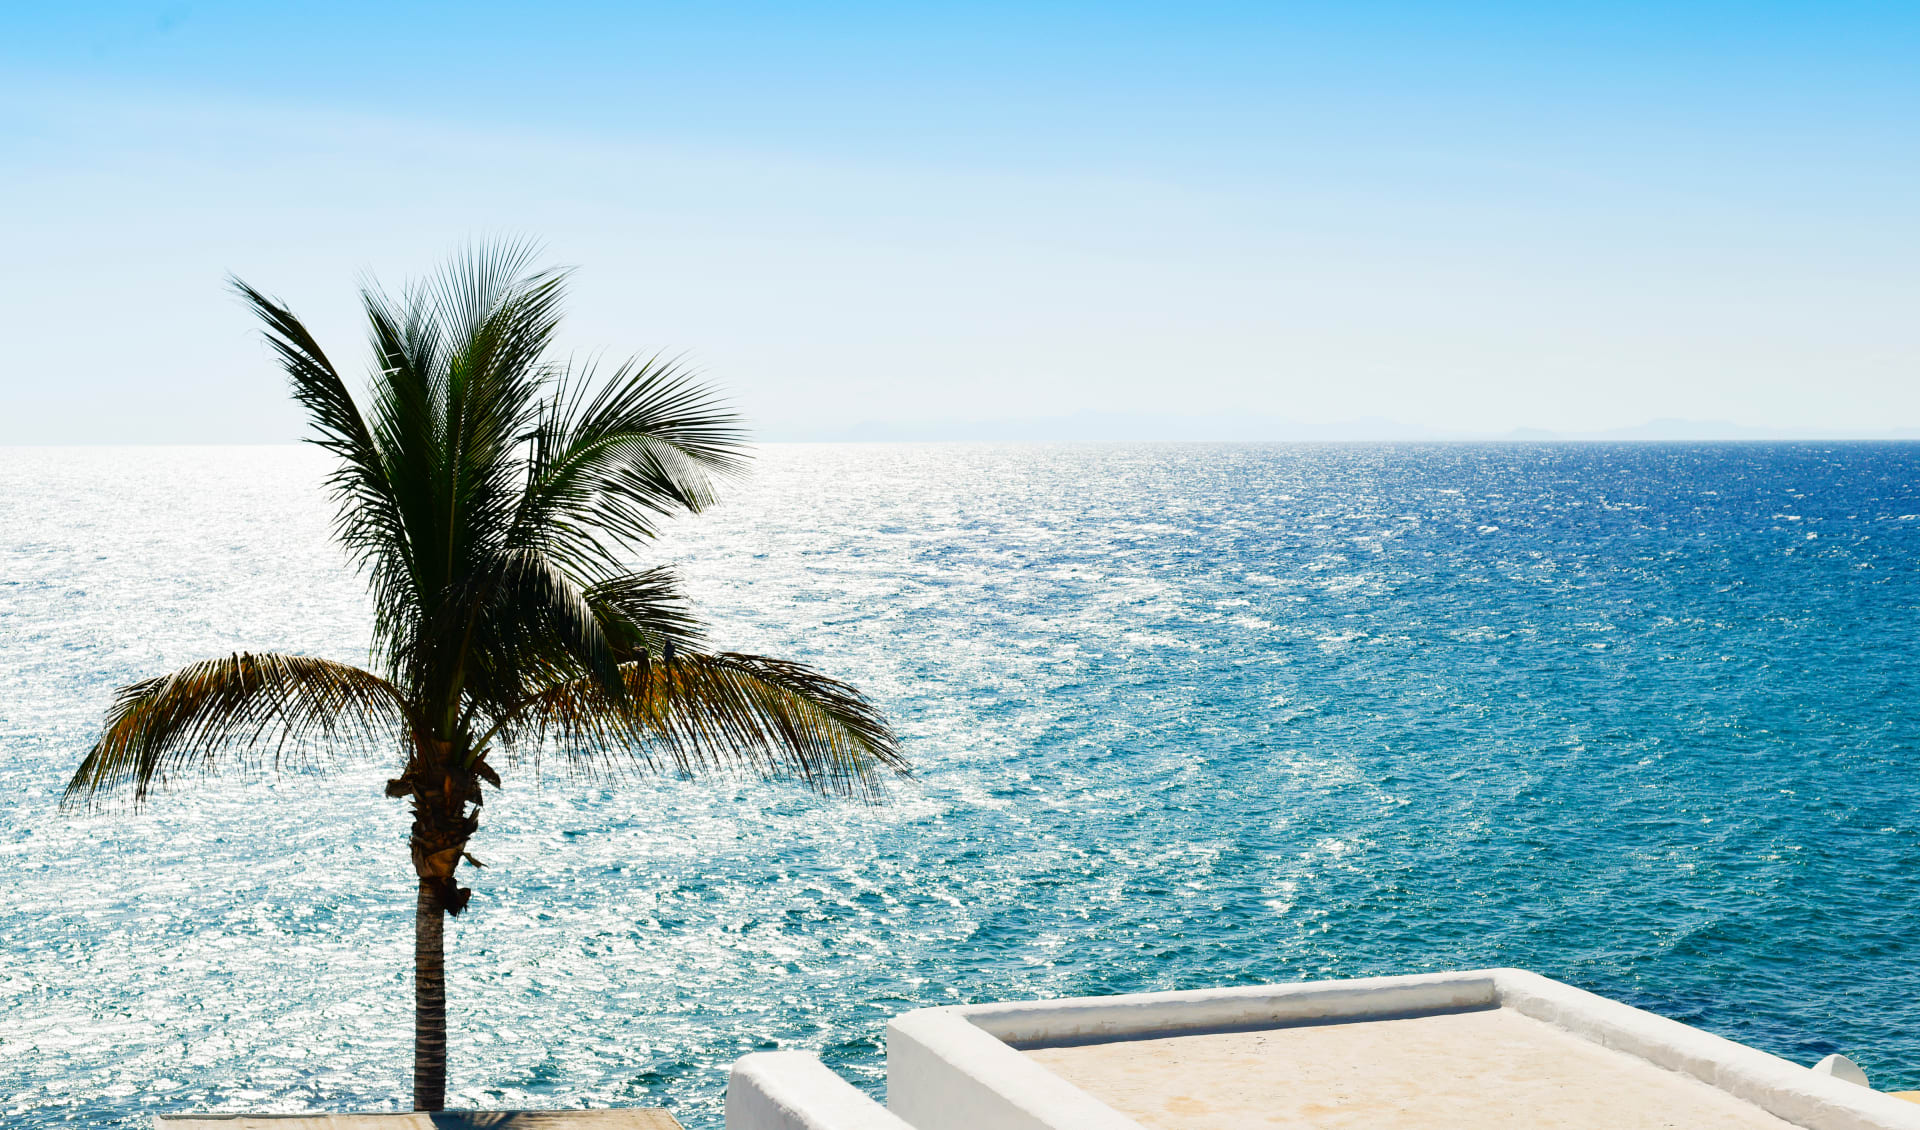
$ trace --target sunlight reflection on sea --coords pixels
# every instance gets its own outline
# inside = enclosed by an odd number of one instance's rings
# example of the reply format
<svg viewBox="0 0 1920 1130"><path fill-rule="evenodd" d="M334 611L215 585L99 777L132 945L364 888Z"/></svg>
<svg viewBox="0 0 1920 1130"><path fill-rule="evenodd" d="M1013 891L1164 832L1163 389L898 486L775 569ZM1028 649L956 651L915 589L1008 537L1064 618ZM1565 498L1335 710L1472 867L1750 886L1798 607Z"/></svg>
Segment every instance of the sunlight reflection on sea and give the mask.
<svg viewBox="0 0 1920 1130"><path fill-rule="evenodd" d="M1806 444L1734 446L773 446L722 508L671 527L649 559L678 562L725 646L805 659L860 684L890 709L921 772L892 807L870 811L752 782L579 781L554 764L521 767L483 814L474 910L450 929L454 1105L669 1105L690 1126L716 1126L728 1062L753 1049L805 1047L877 1090L886 1017L921 1004L1497 965L1525 965L1805 1062L1844 1049L1883 1085L1920 1085L1920 1017L1914 959L1916 605L1920 605L1920 446ZM189 782L142 810L63 819L58 794L115 686L206 656L266 647L364 660L368 621L362 587L330 545L319 454L307 448L0 449L0 1116L8 1125L137 1124L164 1110L395 1109L407 1093L411 900L402 807L379 794L390 764L298 770L251 781Z"/></svg>

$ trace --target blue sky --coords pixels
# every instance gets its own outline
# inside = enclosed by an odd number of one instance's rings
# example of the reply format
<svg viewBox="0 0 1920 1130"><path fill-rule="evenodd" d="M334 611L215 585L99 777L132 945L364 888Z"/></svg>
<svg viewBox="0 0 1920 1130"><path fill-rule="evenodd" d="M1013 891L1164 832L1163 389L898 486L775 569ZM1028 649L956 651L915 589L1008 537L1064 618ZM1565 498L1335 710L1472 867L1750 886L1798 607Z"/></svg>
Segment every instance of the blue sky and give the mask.
<svg viewBox="0 0 1920 1130"><path fill-rule="evenodd" d="M13 268L0 274L0 441L276 442L298 436L300 424L220 279L230 270L292 301L346 359L361 357L351 286L363 272L398 282L471 236L527 234L578 269L570 348L687 351L770 438L953 421L1042 418L1085 412L1334 422L1374 416L1446 431L1597 430L1668 416L1850 435L1920 427L1920 4L736 5L95 4L0 9L0 184Z"/></svg>

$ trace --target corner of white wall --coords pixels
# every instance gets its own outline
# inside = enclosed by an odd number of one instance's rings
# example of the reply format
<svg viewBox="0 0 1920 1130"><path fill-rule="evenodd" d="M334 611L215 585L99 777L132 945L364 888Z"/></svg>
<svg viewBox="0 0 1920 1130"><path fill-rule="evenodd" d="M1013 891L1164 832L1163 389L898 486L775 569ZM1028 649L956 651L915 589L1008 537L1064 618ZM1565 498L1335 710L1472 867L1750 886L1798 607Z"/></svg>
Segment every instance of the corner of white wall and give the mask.
<svg viewBox="0 0 1920 1130"><path fill-rule="evenodd" d="M905 1122L825 1066L810 1052L789 1051L750 1054L736 1061L731 1071L725 1101L726 1130L913 1130Z"/></svg>
<svg viewBox="0 0 1920 1130"><path fill-rule="evenodd" d="M923 1008L891 1020L887 1034L888 1103L891 1108L919 1130L1100 1130L1141 1130L1140 1124L1094 1098L971 1022L964 1007Z"/></svg>

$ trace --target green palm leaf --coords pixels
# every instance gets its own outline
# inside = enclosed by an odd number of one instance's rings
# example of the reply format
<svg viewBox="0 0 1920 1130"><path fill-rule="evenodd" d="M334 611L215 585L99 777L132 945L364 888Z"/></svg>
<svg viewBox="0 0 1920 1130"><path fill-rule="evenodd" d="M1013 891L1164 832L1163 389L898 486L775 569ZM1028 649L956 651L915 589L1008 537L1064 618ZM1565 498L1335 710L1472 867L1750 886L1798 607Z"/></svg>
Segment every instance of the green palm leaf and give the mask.
<svg viewBox="0 0 1920 1130"><path fill-rule="evenodd" d="M552 687L533 697L515 716L517 739L532 749L554 748L577 767L590 771L629 764L651 772L692 774L741 770L799 779L819 791L873 799L884 791L884 772L909 772L885 717L856 689L795 662L725 651L717 654L648 655L622 665L624 694L609 695L598 680L582 679Z"/></svg>
<svg viewBox="0 0 1920 1130"><path fill-rule="evenodd" d="M538 546L581 571L619 567L613 551L652 539L658 518L675 513L700 511L715 499L718 480L744 472L743 437L734 418L679 365L656 357L623 363L602 383L591 370L562 379L535 433L528 469L530 480L508 536L518 545Z"/></svg>
<svg viewBox="0 0 1920 1130"><path fill-rule="evenodd" d="M344 749L360 754L374 748L391 757L405 731L409 711L394 687L384 679L356 667L306 656L238 653L229 657L192 664L170 675L138 682L119 692L99 739L69 782L65 796L67 804L86 804L107 790L131 784L137 799L184 768L221 769L221 754L235 754L243 765L257 766L264 757L277 767L286 756Z"/></svg>

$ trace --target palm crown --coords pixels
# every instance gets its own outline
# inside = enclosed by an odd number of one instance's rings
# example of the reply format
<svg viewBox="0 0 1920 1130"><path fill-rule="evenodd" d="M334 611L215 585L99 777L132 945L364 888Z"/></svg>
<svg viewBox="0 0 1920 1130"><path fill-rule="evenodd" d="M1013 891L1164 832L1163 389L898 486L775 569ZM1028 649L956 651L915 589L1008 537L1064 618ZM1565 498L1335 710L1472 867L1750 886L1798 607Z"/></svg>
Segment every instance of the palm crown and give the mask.
<svg viewBox="0 0 1920 1130"><path fill-rule="evenodd" d="M566 281L563 271L533 271L526 247L478 248L396 298L369 286L361 292L376 364L364 406L290 309L236 279L232 284L257 316L323 446L339 459L328 483L338 503L335 533L370 581L374 614L372 671L316 657L238 653L124 687L109 711L102 734L67 786L70 803L131 783L137 799L182 771L275 762L289 749L401 756L387 795L412 798L412 862L420 880L417 961L416 1108L439 1109L444 1091L444 1056L425 1045L444 1039L444 998L438 1000L440 913L460 913L470 894L455 881L487 785L500 786L499 768L547 750L587 769L621 760L668 773L733 768L797 777L820 791L874 797L888 773L907 771L885 719L857 690L795 662L704 648L704 634L667 569L631 570L625 558L668 514L697 511L713 500L716 481L744 469L744 434L711 392L660 358L629 361L603 377L549 360Z"/></svg>

